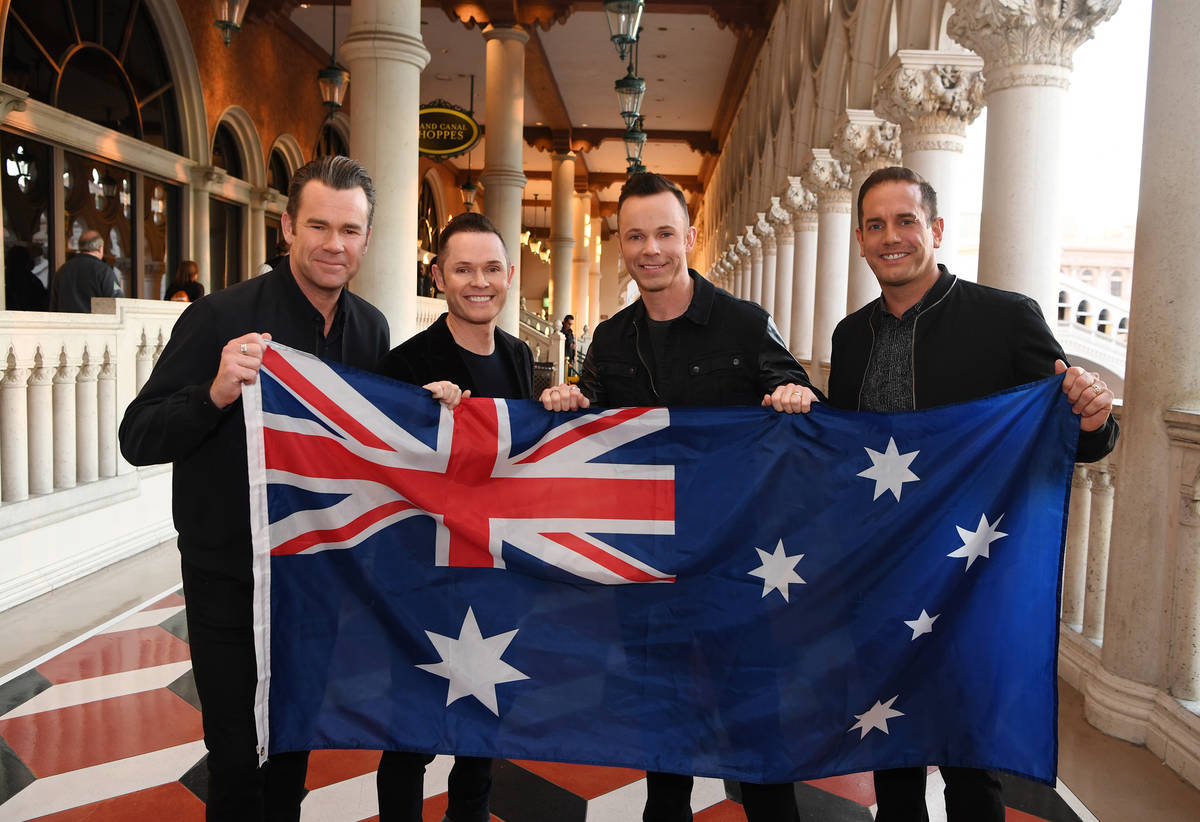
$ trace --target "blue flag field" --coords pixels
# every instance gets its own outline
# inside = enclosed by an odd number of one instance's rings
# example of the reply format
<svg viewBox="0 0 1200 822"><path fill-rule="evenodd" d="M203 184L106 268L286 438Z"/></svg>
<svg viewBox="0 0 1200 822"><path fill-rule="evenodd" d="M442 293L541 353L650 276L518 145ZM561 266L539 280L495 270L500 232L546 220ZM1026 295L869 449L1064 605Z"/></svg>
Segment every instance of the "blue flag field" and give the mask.
<svg viewBox="0 0 1200 822"><path fill-rule="evenodd" d="M420 390L271 344L257 385L245 389L260 679L257 714L263 751L339 748L390 749L609 765L773 783L882 768L934 764L1001 769L1053 785L1056 772L1056 672L1060 567L1078 425L1056 377L977 401L910 414L847 413L819 405L809 414L790 416L759 408L606 409L553 415L534 402L469 398L451 413Z"/></svg>

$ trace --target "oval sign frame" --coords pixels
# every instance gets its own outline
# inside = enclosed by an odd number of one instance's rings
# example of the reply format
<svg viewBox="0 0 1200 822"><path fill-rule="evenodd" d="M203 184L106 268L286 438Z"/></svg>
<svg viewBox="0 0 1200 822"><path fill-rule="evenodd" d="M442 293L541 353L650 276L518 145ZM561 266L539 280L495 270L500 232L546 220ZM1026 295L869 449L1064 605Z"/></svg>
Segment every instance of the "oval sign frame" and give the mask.
<svg viewBox="0 0 1200 822"><path fill-rule="evenodd" d="M420 155L438 159L445 159L460 155L470 150L479 140L481 133L479 125L468 112L444 100L436 100L420 108L419 117L418 151ZM435 116L444 123L453 123L461 126L466 135L456 140L451 137L432 137L427 139L424 134L427 124L427 117Z"/></svg>

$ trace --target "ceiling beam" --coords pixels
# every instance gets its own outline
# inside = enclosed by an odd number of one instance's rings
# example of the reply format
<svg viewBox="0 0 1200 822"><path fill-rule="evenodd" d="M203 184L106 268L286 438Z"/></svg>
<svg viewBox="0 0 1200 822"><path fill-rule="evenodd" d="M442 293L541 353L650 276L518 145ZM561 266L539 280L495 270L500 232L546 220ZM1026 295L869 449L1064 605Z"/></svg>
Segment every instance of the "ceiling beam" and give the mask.
<svg viewBox="0 0 1200 822"><path fill-rule="evenodd" d="M704 155L717 153L717 143L710 132L660 129L651 129L646 132L648 142L686 143L693 151ZM602 142L611 140L622 141L626 130L619 128L571 128L569 138L570 150L584 153L598 148ZM525 140L531 147L544 151L559 151L555 133L548 126L525 126Z"/></svg>

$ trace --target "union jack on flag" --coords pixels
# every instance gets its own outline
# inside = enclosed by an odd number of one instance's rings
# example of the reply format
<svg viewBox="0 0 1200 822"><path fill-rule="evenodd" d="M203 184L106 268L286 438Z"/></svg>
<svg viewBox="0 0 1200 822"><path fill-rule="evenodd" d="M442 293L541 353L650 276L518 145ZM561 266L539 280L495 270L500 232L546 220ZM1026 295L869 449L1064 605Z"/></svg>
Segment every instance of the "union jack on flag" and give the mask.
<svg viewBox="0 0 1200 822"><path fill-rule="evenodd" d="M374 534L410 516L431 516L436 523L434 554L437 566L505 568L504 542L547 565L596 583L672 582L675 578L595 535L600 534L674 534L674 467L654 464L639 465L597 461L614 449L668 427L668 410L661 408L618 409L568 421L551 429L530 445L514 450L507 402L501 400L467 399L453 413L440 405L435 441L428 443L378 408L325 363L272 344L263 356L262 373L287 393L278 409L262 408L265 481L282 498L285 487L301 491L290 510L270 523L270 554L279 556L352 548Z"/></svg>

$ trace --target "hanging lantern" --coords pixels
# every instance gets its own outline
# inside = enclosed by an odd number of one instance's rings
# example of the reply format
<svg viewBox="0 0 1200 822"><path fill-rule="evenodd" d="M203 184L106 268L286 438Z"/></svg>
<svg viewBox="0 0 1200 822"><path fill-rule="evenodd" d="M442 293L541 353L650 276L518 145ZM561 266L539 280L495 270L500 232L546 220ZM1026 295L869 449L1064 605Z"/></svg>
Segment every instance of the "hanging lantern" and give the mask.
<svg viewBox="0 0 1200 822"><path fill-rule="evenodd" d="M626 129L623 139L626 147L627 161L631 164L637 162L639 165L647 139L647 135L642 129L642 121L640 116L635 123Z"/></svg>
<svg viewBox="0 0 1200 822"><path fill-rule="evenodd" d="M215 25L220 31L224 44L228 47L234 34L240 30L245 13L248 6L249 0L211 0L215 19Z"/></svg>
<svg viewBox="0 0 1200 822"><path fill-rule="evenodd" d="M470 178L470 172L468 171L467 181L463 183L460 188L465 209L469 212L473 210L476 194L479 187L477 183L473 182Z"/></svg>
<svg viewBox="0 0 1200 822"><path fill-rule="evenodd" d="M610 38L617 50L621 61L625 60L628 49L637 39L640 24L645 5L644 0L604 0L603 5L610 31Z"/></svg>
<svg viewBox="0 0 1200 822"><path fill-rule="evenodd" d="M635 75L631 63L627 69L627 74L615 82L615 88L619 101L621 116L625 122L626 128L632 127L639 117L641 104L646 90L646 84L645 80Z"/></svg>
<svg viewBox="0 0 1200 822"><path fill-rule="evenodd" d="M331 6L332 15L331 54L331 64L318 72L318 83L323 105L329 108L331 113L341 108L350 79L350 73L336 64L336 18L337 4L335 0Z"/></svg>

